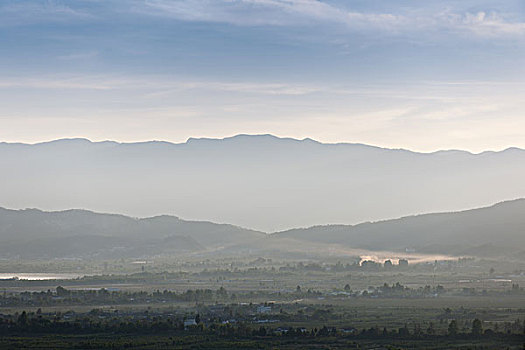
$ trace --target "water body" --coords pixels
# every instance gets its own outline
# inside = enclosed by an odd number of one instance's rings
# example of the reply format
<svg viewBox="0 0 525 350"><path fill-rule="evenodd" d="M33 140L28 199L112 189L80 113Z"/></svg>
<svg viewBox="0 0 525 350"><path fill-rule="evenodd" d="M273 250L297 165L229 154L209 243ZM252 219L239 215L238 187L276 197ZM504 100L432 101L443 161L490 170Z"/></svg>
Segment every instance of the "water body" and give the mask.
<svg viewBox="0 0 525 350"><path fill-rule="evenodd" d="M84 276L79 274L69 273L0 273L0 280L14 279L25 280L54 280L58 279L62 280L67 279L74 279Z"/></svg>

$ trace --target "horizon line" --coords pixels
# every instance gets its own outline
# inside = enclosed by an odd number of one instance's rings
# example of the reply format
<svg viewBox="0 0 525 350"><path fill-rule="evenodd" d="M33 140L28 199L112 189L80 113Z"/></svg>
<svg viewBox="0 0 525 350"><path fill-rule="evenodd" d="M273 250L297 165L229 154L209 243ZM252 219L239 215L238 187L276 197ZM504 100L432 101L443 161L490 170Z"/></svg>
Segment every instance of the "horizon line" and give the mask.
<svg viewBox="0 0 525 350"><path fill-rule="evenodd" d="M153 139L140 141L119 141L107 139L93 140L86 137L63 137L46 141L32 142L17 142L1 141L0 145L15 145L36 146L65 141L81 141L88 142L93 144L110 143L121 145L136 145L152 143L166 144L176 146L187 145L192 142L201 141L225 141L243 137L269 137L280 140L285 140L299 142L312 142L320 145L331 146L361 146L379 149L397 151L403 151L418 154L430 155L445 152L460 152L472 155L481 155L487 153L500 153L513 150L525 151L525 149L515 146L510 146L497 150L489 149L478 152L475 152L463 149L451 148L445 148L432 151L418 151L405 148L388 147L358 142L343 141L339 142L324 142L316 140L310 137L302 138L303 139L286 136L279 136L269 133L252 134L244 133L240 133L229 136L219 137L188 137L186 141L180 142Z"/></svg>

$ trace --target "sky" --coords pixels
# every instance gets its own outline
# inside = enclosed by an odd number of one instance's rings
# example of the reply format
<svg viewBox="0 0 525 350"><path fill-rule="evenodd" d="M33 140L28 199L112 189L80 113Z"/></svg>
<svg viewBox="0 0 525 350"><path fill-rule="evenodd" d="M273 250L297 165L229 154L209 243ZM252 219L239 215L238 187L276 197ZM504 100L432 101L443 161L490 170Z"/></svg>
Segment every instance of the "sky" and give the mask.
<svg viewBox="0 0 525 350"><path fill-rule="evenodd" d="M77 0L1 0L0 5L0 141L33 143L60 138L72 137L129 142L151 140L183 142L190 137L225 137L237 134L271 134L302 139L307 137L324 142L354 142L421 151L444 149L463 149L475 152L525 146L525 2L521 0L494 1L480 0L351 0Z"/></svg>

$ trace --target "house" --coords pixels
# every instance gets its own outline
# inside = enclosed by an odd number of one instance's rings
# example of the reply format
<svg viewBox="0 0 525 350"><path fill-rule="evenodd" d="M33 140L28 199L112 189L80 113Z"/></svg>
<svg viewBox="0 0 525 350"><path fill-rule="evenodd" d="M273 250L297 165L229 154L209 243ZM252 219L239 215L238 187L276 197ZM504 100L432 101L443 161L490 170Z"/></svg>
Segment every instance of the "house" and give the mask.
<svg viewBox="0 0 525 350"><path fill-rule="evenodd" d="M347 334L353 334L357 333L357 329L352 327L350 328L341 328L341 332Z"/></svg>
<svg viewBox="0 0 525 350"><path fill-rule="evenodd" d="M193 318L189 319L184 320L184 328L187 329L190 327L195 326L197 326L197 323L195 319Z"/></svg>
<svg viewBox="0 0 525 350"><path fill-rule="evenodd" d="M257 307L256 312L260 314L263 313L270 313L271 311L271 306L267 306L261 305Z"/></svg>

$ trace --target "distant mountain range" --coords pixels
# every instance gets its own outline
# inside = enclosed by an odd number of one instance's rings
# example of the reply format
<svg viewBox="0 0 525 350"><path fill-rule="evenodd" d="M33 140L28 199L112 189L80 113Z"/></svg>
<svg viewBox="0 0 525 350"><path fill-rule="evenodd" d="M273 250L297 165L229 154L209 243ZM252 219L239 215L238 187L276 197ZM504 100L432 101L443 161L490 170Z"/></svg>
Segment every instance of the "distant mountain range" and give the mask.
<svg viewBox="0 0 525 350"><path fill-rule="evenodd" d="M327 252L343 255L357 254L361 251L387 251L402 254L408 249L423 254L436 254L456 256L498 257L525 260L525 198L501 203L490 207L457 212L419 215L384 221L354 225L337 225L317 226L268 234L231 225L194 221L187 221L171 216L161 216L143 219L110 214L101 214L83 210L70 210L58 212L44 212L36 209L14 210L0 208L0 258L113 257L148 257L160 255L217 254L228 256L263 255L294 256L299 257L326 256Z"/></svg>
<svg viewBox="0 0 525 350"><path fill-rule="evenodd" d="M511 148L503 151L474 154L462 151L443 151L431 153L420 153L396 149L387 149L359 144L324 144L308 139L300 140L263 135L240 135L223 139L189 139L186 143L176 144L156 141L139 143L93 142L83 139L66 139L31 145L0 142L0 206L12 208L37 207L46 210L59 210L71 208L83 208L100 212L113 212L142 217L171 213L193 220L208 220L231 223L268 232L330 223L353 224L366 221L389 219L413 214L457 210L483 206L509 199L525 197L525 150Z"/></svg>

